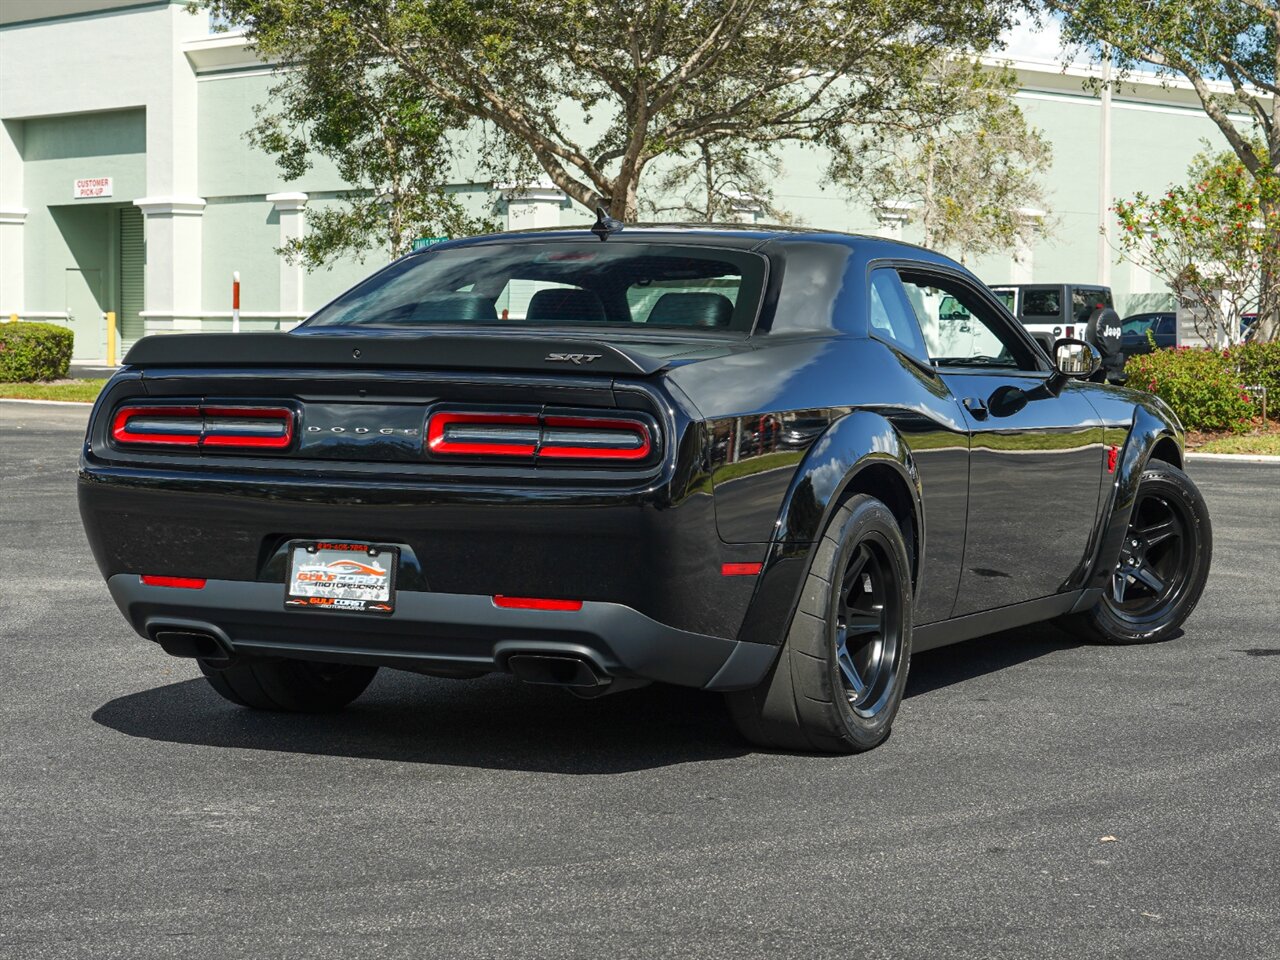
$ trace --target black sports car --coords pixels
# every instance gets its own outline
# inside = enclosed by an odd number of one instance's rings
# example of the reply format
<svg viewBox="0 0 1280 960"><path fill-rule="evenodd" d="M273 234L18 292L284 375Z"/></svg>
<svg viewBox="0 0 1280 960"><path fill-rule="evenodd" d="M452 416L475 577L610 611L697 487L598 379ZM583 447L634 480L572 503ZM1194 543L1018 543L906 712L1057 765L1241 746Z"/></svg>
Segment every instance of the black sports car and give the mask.
<svg viewBox="0 0 1280 960"><path fill-rule="evenodd" d="M1090 345L1067 339L1054 345L1054 366L991 292L957 263L924 249L880 239L784 229L620 228L603 220L594 229L497 235L441 244L396 260L286 334L151 336L136 344L95 405L82 455L78 494L89 541L115 601L136 630L173 655L194 658L220 695L249 707L300 711L338 709L362 693L380 665L458 679L501 671L591 697L655 681L724 692L741 732L762 746L841 752L871 748L888 736L914 652L1050 618L1101 642L1137 643L1170 637L1196 605L1209 568L1212 535L1204 501L1182 470L1183 430L1167 406L1145 394L1083 382L1099 362ZM1065 488L1073 497L1054 509L1043 493Z"/></svg>

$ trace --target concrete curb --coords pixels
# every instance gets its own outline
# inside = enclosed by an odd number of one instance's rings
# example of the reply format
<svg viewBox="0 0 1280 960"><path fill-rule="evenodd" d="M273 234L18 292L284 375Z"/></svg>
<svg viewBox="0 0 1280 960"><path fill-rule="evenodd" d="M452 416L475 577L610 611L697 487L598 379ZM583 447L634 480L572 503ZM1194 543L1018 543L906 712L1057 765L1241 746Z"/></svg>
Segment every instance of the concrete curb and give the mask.
<svg viewBox="0 0 1280 960"><path fill-rule="evenodd" d="M37 399L12 398L0 397L0 402L7 403L24 404L45 405L85 407L92 406L93 401L64 401Z"/></svg>
<svg viewBox="0 0 1280 960"><path fill-rule="evenodd" d="M1275 464L1280 464L1280 456L1272 455L1232 454L1187 452L1186 457L1190 460L1223 461L1228 462Z"/></svg>

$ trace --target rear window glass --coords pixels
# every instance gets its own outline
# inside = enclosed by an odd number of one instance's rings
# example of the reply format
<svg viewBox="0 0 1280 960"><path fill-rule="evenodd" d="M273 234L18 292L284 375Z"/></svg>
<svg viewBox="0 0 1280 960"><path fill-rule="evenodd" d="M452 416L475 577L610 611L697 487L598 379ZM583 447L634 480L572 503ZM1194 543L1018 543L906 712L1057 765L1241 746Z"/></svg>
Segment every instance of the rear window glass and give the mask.
<svg viewBox="0 0 1280 960"><path fill-rule="evenodd" d="M508 243L439 250L401 260L351 290L307 320L306 326L426 327L435 325L498 326L580 326L630 328L683 328L706 331L749 332L754 324L765 280L765 260L757 254L699 246L622 242L602 243L594 240L589 243Z"/></svg>

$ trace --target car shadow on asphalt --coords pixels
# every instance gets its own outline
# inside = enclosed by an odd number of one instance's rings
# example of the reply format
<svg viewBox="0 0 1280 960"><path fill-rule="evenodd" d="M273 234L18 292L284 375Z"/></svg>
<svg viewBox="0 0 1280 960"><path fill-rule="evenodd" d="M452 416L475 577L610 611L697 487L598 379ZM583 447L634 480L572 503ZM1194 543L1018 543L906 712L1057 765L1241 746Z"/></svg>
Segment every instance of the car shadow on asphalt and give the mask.
<svg viewBox="0 0 1280 960"><path fill-rule="evenodd" d="M180 744L561 774L617 774L684 763L741 757L756 751L737 735L720 698L700 691L659 685L585 701L556 689L526 685L502 674L466 681L437 679L384 669L369 690L343 713L307 716L249 711L225 702L200 678L168 684L113 699L94 712L93 721L129 736ZM926 695L1078 644L1066 634L1047 626L1036 626L985 637L915 656L906 696Z"/></svg>

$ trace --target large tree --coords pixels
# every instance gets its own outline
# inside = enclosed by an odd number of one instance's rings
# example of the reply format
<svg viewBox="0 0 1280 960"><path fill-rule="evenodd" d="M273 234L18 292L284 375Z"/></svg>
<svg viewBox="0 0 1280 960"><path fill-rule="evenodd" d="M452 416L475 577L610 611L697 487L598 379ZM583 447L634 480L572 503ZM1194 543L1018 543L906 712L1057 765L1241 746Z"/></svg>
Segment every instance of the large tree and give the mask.
<svg viewBox="0 0 1280 960"><path fill-rule="evenodd" d="M643 173L653 160L664 155L732 142L765 149L785 141L800 141L842 150L856 131L907 111L931 57L942 47L971 51L989 46L1007 23L1012 0L440 0L207 0L219 19L243 27L265 56L300 65L337 54L378 63L404 76L430 101L482 125L486 136L484 158L495 171L534 165L573 200L589 209L604 204L615 217L635 219Z"/></svg>
<svg viewBox="0 0 1280 960"><path fill-rule="evenodd" d="M932 96L918 96L919 111L907 121L867 134L854 150L836 155L831 168L832 180L877 209L896 209L919 229L924 246L954 252L962 262L983 254L1012 249L1044 230L1048 210L1040 179L1050 162L1051 147L1042 135L1028 124L1012 97L1017 91L1016 78L1008 68L989 68L964 59L943 57L932 67L926 89L932 88Z"/></svg>
<svg viewBox="0 0 1280 960"><path fill-rule="evenodd" d="M1260 215L1267 224L1280 218L1280 95L1280 4L1275 0L1044 0L1048 9L1062 16L1065 41L1085 46L1100 61L1111 59L1116 67L1116 81L1141 65L1169 78L1183 78L1192 86L1206 114L1211 118L1250 177L1256 179L1264 205ZM1260 339L1273 339L1280 330L1280 301L1273 297L1261 304ZM1275 289L1272 278L1280 272L1279 246L1262 252L1263 290Z"/></svg>
<svg viewBox="0 0 1280 960"><path fill-rule="evenodd" d="M260 106L249 140L274 155L287 179L299 178L319 156L331 161L350 188L336 204L309 208L305 234L290 241L278 252L313 269L337 258L379 250L394 258L407 251L417 237L475 233L489 224L470 215L443 183L452 156L447 134L458 120L454 111L424 96L403 75L346 51L330 50L328 56L278 68L269 106Z"/></svg>

